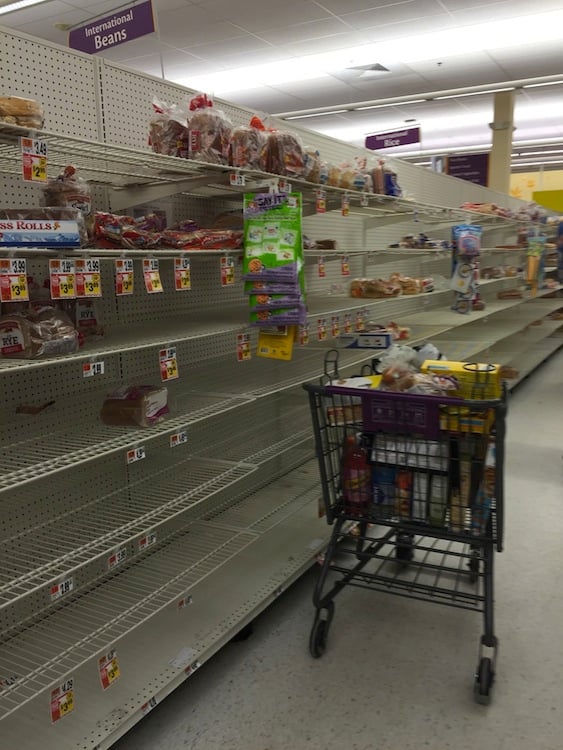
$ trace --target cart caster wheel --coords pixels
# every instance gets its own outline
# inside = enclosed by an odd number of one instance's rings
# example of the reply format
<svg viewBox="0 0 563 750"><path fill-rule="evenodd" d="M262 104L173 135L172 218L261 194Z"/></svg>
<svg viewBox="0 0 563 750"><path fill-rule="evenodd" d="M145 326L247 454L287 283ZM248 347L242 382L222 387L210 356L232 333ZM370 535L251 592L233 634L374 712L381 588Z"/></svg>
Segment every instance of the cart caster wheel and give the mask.
<svg viewBox="0 0 563 750"><path fill-rule="evenodd" d="M414 559L413 537L409 534L398 534L395 552L396 559L403 564L407 564Z"/></svg>
<svg viewBox="0 0 563 750"><path fill-rule="evenodd" d="M474 691L474 696L476 703L484 705L489 705L491 698L491 693L495 675L491 659L487 657L483 657L480 661L477 672L475 676Z"/></svg>
<svg viewBox="0 0 563 750"><path fill-rule="evenodd" d="M323 656L326 650L327 639L330 626L334 613L334 603L331 601L326 608L317 610L310 636L309 643L309 649L313 658L319 658Z"/></svg>
<svg viewBox="0 0 563 750"><path fill-rule="evenodd" d="M469 571L469 581L473 584L477 582L479 577L480 563L480 558L478 550L474 550L471 552L471 556L468 563Z"/></svg>

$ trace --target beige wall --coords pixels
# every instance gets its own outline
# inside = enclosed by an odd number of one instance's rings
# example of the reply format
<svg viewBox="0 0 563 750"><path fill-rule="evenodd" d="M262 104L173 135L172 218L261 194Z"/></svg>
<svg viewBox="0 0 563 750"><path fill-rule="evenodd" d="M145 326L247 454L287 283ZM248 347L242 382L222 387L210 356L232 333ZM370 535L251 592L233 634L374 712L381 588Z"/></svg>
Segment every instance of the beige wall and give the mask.
<svg viewBox="0 0 563 750"><path fill-rule="evenodd" d="M510 184L510 195L524 200L533 201L532 194L537 191L559 190L563 190L563 171L559 170L554 171L536 172L512 174Z"/></svg>

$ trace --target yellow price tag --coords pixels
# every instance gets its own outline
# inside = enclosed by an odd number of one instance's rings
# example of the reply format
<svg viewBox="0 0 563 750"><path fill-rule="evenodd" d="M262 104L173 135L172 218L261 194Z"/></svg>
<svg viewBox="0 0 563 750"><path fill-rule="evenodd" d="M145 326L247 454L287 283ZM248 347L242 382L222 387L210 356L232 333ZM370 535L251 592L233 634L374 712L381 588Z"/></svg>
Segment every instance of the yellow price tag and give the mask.
<svg viewBox="0 0 563 750"><path fill-rule="evenodd" d="M65 715L71 712L74 708L74 695L72 690L68 692L61 698L59 703L61 715Z"/></svg>
<svg viewBox="0 0 563 750"><path fill-rule="evenodd" d="M110 684L114 681L120 677L120 671L118 663L117 658L113 658L109 666L108 665L107 673L108 681Z"/></svg>
<svg viewBox="0 0 563 750"><path fill-rule="evenodd" d="M35 157L32 166L32 177L33 181L45 182L47 179L47 159L44 157Z"/></svg>
<svg viewBox="0 0 563 750"><path fill-rule="evenodd" d="M84 281L84 296L89 297L97 297L101 296L101 288L100 273L93 273L85 276Z"/></svg>
<svg viewBox="0 0 563 750"><path fill-rule="evenodd" d="M59 294L61 298L75 298L74 275L68 275L64 276L59 276Z"/></svg>
<svg viewBox="0 0 563 750"><path fill-rule="evenodd" d="M183 274L181 280L181 284L183 288L189 288L191 285L191 281L190 277L189 272Z"/></svg>
<svg viewBox="0 0 563 750"><path fill-rule="evenodd" d="M167 371L168 379L176 378L178 375L178 370L176 362L176 360L175 359L170 361L167 365Z"/></svg>
<svg viewBox="0 0 563 750"><path fill-rule="evenodd" d="M128 292L132 289L133 283L131 277L128 275L124 275L122 282L122 287L124 292Z"/></svg>

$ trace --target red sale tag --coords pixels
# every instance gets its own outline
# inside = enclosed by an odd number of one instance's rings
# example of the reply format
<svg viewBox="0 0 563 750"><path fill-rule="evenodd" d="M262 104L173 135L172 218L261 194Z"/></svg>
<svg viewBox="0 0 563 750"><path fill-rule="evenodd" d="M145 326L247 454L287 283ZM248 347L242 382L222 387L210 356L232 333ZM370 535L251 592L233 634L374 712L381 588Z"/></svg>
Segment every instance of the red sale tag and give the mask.
<svg viewBox="0 0 563 750"><path fill-rule="evenodd" d="M317 191L316 206L316 213L322 214L326 213L327 208L326 205L326 193L322 190Z"/></svg>
<svg viewBox="0 0 563 750"><path fill-rule="evenodd" d="M131 295L134 291L134 274L133 259L117 259L115 262L115 292L117 296Z"/></svg>
<svg viewBox="0 0 563 750"><path fill-rule="evenodd" d="M349 215L350 207L350 200L349 195L345 194L342 199L342 203L341 208L342 212L342 216L347 216Z"/></svg>
<svg viewBox="0 0 563 750"><path fill-rule="evenodd" d="M140 538L138 542L138 548L140 552L151 546L155 544L157 540L157 536L156 532L151 532Z"/></svg>
<svg viewBox="0 0 563 750"><path fill-rule="evenodd" d="M344 318L344 332L349 335L352 331L352 321L351 316L350 314L346 314Z"/></svg>
<svg viewBox="0 0 563 750"><path fill-rule="evenodd" d="M242 362L247 361L251 359L250 338L250 334L246 333L242 334L237 334L237 361Z"/></svg>
<svg viewBox="0 0 563 750"><path fill-rule="evenodd" d="M42 140L22 137L20 142L22 157L22 177L25 182L39 183L43 183L47 181L47 142Z"/></svg>
<svg viewBox="0 0 563 750"><path fill-rule="evenodd" d="M309 324L300 326L299 332L299 341L300 345L305 345L309 343Z"/></svg>
<svg viewBox="0 0 563 750"><path fill-rule="evenodd" d="M101 684L104 690L110 687L120 676L120 670L115 649L111 651L98 659L98 664Z"/></svg>
<svg viewBox="0 0 563 750"><path fill-rule="evenodd" d="M341 257L341 275L344 276L349 276L350 274L349 256L346 255Z"/></svg>
<svg viewBox="0 0 563 750"><path fill-rule="evenodd" d="M168 380L177 379L179 376L176 354L176 347L171 347L167 349L160 350L159 355L159 362L161 378L163 382Z"/></svg>
<svg viewBox="0 0 563 750"><path fill-rule="evenodd" d="M222 286L229 286L235 284L235 272L234 259L229 256L221 256L221 282Z"/></svg>
<svg viewBox="0 0 563 750"><path fill-rule="evenodd" d="M75 709L74 692L74 681L72 678L67 680L62 684L51 691L50 702L50 710L52 723L56 722L68 715Z"/></svg>
<svg viewBox="0 0 563 750"><path fill-rule="evenodd" d="M101 282L101 273L100 260L95 258L80 258L75 260L75 271L76 297L102 297Z"/></svg>
<svg viewBox="0 0 563 750"><path fill-rule="evenodd" d="M340 321L338 316L334 316L332 317L331 326L331 334L333 338L335 338L339 337L340 333Z"/></svg>
<svg viewBox="0 0 563 750"><path fill-rule="evenodd" d="M318 341L323 341L327 339L327 334L326 319L322 318L323 319L318 319L317 324L317 337Z"/></svg>
<svg viewBox="0 0 563 750"><path fill-rule="evenodd" d="M191 267L190 260L188 257L174 258L175 284L175 291L186 291L191 289Z"/></svg>
<svg viewBox="0 0 563 750"><path fill-rule="evenodd" d="M51 299L72 299L76 298L75 280L75 266L74 259L49 259L50 289Z"/></svg>
<svg viewBox="0 0 563 750"><path fill-rule="evenodd" d="M122 564L126 560L127 556L127 547L121 547L113 552L107 560L107 564L108 570L112 570Z"/></svg>
<svg viewBox="0 0 563 750"><path fill-rule="evenodd" d="M318 260L318 275L321 279L322 278L326 277L326 266L324 257L320 256Z"/></svg>
<svg viewBox="0 0 563 750"><path fill-rule="evenodd" d="M358 311L356 314L355 330L356 332L360 332L364 330L365 326L364 318L364 314L363 311Z"/></svg>
<svg viewBox="0 0 563 750"><path fill-rule="evenodd" d="M26 270L26 259L10 258L12 259L0 259L0 298L2 302L19 301L28 301L29 297Z"/></svg>
<svg viewBox="0 0 563 750"><path fill-rule="evenodd" d="M159 271L159 263L158 259L148 258L143 260L143 272L146 291L150 294L163 292L163 288Z"/></svg>

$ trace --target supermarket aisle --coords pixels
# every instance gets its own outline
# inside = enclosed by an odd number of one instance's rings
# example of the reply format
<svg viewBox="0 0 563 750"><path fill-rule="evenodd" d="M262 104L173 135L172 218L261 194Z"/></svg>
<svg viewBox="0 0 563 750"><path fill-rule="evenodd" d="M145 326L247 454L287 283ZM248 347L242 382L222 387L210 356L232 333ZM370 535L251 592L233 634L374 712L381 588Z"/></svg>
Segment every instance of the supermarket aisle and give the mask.
<svg viewBox="0 0 563 750"><path fill-rule="evenodd" d="M493 702L489 708L474 705L472 694L472 672L476 664L481 622L476 614L358 590L346 590L338 597L326 655L316 662L308 656L307 641L313 612L310 600L314 571L304 577L257 621L254 634L247 642L230 644L116 745L116 750L260 750L472 750L476 747L498 750L560 750L563 658L560 635L563 619L563 597L561 590L563 515L563 354L562 350L514 394L510 407L508 449L506 551L497 557L497 633L500 639L499 672Z"/></svg>

